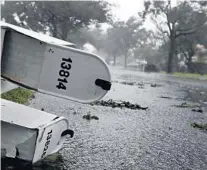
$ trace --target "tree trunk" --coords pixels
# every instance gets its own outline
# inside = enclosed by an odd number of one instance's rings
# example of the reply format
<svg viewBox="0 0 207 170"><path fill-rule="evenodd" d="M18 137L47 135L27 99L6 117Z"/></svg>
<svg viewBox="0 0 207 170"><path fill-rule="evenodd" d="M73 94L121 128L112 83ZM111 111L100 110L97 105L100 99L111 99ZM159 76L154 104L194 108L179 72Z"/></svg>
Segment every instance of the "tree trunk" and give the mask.
<svg viewBox="0 0 207 170"><path fill-rule="evenodd" d="M67 41L68 33L69 32L64 31L63 33L62 31L61 38L62 40Z"/></svg>
<svg viewBox="0 0 207 170"><path fill-rule="evenodd" d="M124 57L125 60L124 61L124 67L127 68L127 54L124 55L125 59Z"/></svg>
<svg viewBox="0 0 207 170"><path fill-rule="evenodd" d="M53 17L51 21L52 27L53 25L52 35L53 37L58 38L58 32L56 19Z"/></svg>
<svg viewBox="0 0 207 170"><path fill-rule="evenodd" d="M192 63L192 58L194 55L194 49L191 49L188 54L189 54L189 57L188 62L191 63Z"/></svg>
<svg viewBox="0 0 207 170"><path fill-rule="evenodd" d="M60 36L61 39L66 41L68 37L68 33L70 29L67 24L68 23L63 23L60 30L61 35Z"/></svg>
<svg viewBox="0 0 207 170"><path fill-rule="evenodd" d="M114 55L113 60L114 60L113 63L114 67L116 64L116 55Z"/></svg>
<svg viewBox="0 0 207 170"><path fill-rule="evenodd" d="M110 64L109 60L110 62L109 57L110 56L108 52L108 55L105 59L105 61L109 66Z"/></svg>
<svg viewBox="0 0 207 170"><path fill-rule="evenodd" d="M168 60L167 73L172 73L173 69L173 62L175 51L175 37L171 37L170 40L170 48Z"/></svg>
<svg viewBox="0 0 207 170"><path fill-rule="evenodd" d="M56 25L52 25L54 26L53 33L53 37L58 38L57 26Z"/></svg>

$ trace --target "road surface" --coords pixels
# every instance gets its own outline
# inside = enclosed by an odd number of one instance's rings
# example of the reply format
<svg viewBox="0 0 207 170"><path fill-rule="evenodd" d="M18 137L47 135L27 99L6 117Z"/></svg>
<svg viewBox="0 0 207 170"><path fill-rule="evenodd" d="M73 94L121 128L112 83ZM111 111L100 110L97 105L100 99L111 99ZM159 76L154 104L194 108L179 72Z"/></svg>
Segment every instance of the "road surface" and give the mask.
<svg viewBox="0 0 207 170"><path fill-rule="evenodd" d="M34 99L30 102L30 106L39 109L44 108L45 111L66 117L70 123L70 128L74 130L75 136L66 143L63 150L59 153L62 158L62 162L55 161L51 162L43 161L34 166L33 169L52 169L56 170L60 169L77 170L153 170L157 169L172 170L207 170L207 131L198 129L191 126L192 122L201 123L207 123L207 81L184 80L170 76L152 73L150 74L126 70L118 68L111 68L113 81L112 90L102 99L105 101L111 99L118 102L123 101L128 101L132 104L138 104L143 107L148 107L148 110L135 110L125 107L117 108L96 105L80 104L42 94L36 94ZM88 113L97 116L100 120L89 120L83 119L83 116ZM191 111L198 108L202 109L202 113Z"/></svg>

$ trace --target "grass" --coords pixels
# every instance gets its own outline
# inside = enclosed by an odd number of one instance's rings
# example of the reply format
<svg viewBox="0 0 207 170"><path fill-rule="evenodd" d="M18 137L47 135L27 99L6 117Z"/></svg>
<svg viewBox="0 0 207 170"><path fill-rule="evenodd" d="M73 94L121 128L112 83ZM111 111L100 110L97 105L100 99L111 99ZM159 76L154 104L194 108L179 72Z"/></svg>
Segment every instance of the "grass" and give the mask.
<svg viewBox="0 0 207 170"><path fill-rule="evenodd" d="M196 79L203 78L207 79L207 74L202 75L195 73L182 73L176 72L172 74L179 77L182 77Z"/></svg>
<svg viewBox="0 0 207 170"><path fill-rule="evenodd" d="M206 79L207 81L207 74L201 75L197 73L185 73L179 72L175 72L171 74L177 77L185 78L196 79ZM166 74L166 72L165 72L161 72L159 73Z"/></svg>
<svg viewBox="0 0 207 170"><path fill-rule="evenodd" d="M7 100L15 102L20 104L24 104L33 96L33 92L30 90L22 88L17 88L12 90L1 94L1 98Z"/></svg>
<svg viewBox="0 0 207 170"><path fill-rule="evenodd" d="M57 162L63 162L63 158L62 155L61 155L57 153L50 155L48 155L45 159L46 161Z"/></svg>

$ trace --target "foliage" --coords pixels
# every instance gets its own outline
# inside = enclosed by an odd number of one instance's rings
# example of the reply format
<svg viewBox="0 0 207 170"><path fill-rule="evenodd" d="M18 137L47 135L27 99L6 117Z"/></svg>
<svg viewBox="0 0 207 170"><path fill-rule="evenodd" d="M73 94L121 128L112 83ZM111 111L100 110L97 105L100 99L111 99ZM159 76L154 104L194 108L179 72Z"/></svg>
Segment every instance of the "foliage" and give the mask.
<svg viewBox="0 0 207 170"><path fill-rule="evenodd" d="M12 90L1 94L1 98L15 102L20 104L24 104L33 96L33 92L30 90L22 88L17 88Z"/></svg>
<svg viewBox="0 0 207 170"><path fill-rule="evenodd" d="M98 50L102 49L104 44L103 45L105 37L103 33L103 30L101 28L95 27L97 28L90 30L92 29L87 29L89 30L85 31L85 40L91 44Z"/></svg>
<svg viewBox="0 0 207 170"><path fill-rule="evenodd" d="M35 31L39 31L44 32L48 31L55 37L67 40L69 34L76 31L80 28L88 25L95 22L106 22L110 17L109 12L108 14L109 9L109 5L107 2L97 1L48 1L22 2L16 1L14 2L6 1L4 5L2 5L2 16L7 22L18 25L26 27L34 30ZM17 22L13 15L16 14L19 18L20 22Z"/></svg>
<svg viewBox="0 0 207 170"><path fill-rule="evenodd" d="M105 53L111 60L112 56L115 64L117 57L124 57L125 68L127 65L128 59L145 59L149 64L153 64L169 73L173 72L175 67L177 70L179 61L192 62L192 58L196 53L195 48L196 44L201 44L207 46L207 14L206 9L207 3L200 1L178 1L177 6L172 6L171 1L158 1L146 0L144 3L145 9L139 13L139 16L130 17L127 21L112 21L112 17L110 14L110 4L105 1L52 1L38 1L32 2L28 1L22 2L17 1L13 2L6 1L4 5L2 5L2 16L7 22L29 28L38 31L44 32L49 31L52 36L73 42L77 44L80 48L86 43L92 44L101 54ZM151 18L151 20L158 29L155 31L146 30L143 26L145 20L147 16ZM99 23L108 22L111 26L107 31L103 31L100 27ZM16 14L19 18L19 23L14 19ZM92 29L91 24L95 25L96 27ZM178 53L180 57L178 59Z"/></svg>
<svg viewBox="0 0 207 170"><path fill-rule="evenodd" d="M120 21L113 23L113 27L108 30L108 39L107 44L108 42L108 46L107 50L109 51L115 56L120 53L123 54L123 55L125 59L125 69L127 66L127 58L130 52L130 50L134 48L138 42L139 41L138 36L139 38L139 32L143 23L137 18L135 17L130 17L126 22ZM140 40L141 42L141 37Z"/></svg>
<svg viewBox="0 0 207 170"><path fill-rule="evenodd" d="M151 18L158 30L159 34L163 35L167 35L170 44L168 54L168 63L167 72L170 73L173 71L173 62L175 58L177 44L176 43L176 39L182 36L185 36L195 34L197 31L199 29L204 25L207 19L206 11L205 7L205 3L196 3L196 6L195 3L196 2L179 1L178 6L172 7L171 2L170 0L166 1L145 1L144 6L145 4L145 10L141 13L139 14L145 19L146 15L151 15Z"/></svg>

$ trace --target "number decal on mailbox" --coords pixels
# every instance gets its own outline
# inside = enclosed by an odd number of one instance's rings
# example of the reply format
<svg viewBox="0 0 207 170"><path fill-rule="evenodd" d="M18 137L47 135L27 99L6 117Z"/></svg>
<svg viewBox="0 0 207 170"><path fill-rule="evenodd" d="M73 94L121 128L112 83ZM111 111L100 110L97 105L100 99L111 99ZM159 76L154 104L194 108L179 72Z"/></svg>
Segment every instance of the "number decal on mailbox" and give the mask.
<svg viewBox="0 0 207 170"><path fill-rule="evenodd" d="M41 156L42 159L44 156L45 156L49 146L52 136L52 130L49 132L48 132L45 144L43 152Z"/></svg>
<svg viewBox="0 0 207 170"><path fill-rule="evenodd" d="M70 72L69 71L71 68L72 61L71 58L65 59L67 58L62 58L62 62L60 66L61 66L61 70L59 72L59 76L61 76L57 79L58 81L58 85L55 86L59 89L67 90L66 89L66 84L68 83L67 79L70 75Z"/></svg>

